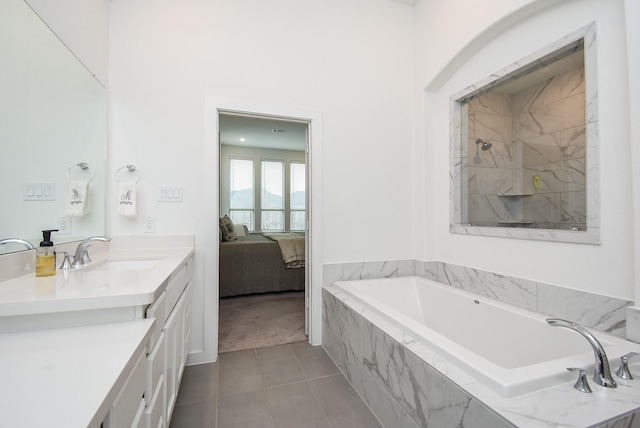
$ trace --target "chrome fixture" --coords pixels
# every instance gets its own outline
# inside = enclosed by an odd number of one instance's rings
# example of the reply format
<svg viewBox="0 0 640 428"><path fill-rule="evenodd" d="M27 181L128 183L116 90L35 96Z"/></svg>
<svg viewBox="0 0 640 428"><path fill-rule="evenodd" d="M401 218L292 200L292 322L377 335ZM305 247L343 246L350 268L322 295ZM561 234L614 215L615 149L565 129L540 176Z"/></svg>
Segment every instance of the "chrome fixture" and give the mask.
<svg viewBox="0 0 640 428"><path fill-rule="evenodd" d="M23 239L17 238L6 238L8 239L4 239L0 240L0 245L2 245L10 243L15 243L24 245L27 248L25 249L32 250L36 248L29 242Z"/></svg>
<svg viewBox="0 0 640 428"><path fill-rule="evenodd" d="M65 270L65 269L69 269L73 267L73 265L70 260L70 257L68 252L60 252L62 251L56 253L63 254L64 254L63 262L61 264L59 268Z"/></svg>
<svg viewBox="0 0 640 428"><path fill-rule="evenodd" d="M492 147L492 143L488 141L480 139L481 138L476 138L475 141L476 145L481 144L481 149L482 151L486 151L490 149Z"/></svg>
<svg viewBox="0 0 640 428"><path fill-rule="evenodd" d="M591 393L592 391L587 381L586 376L586 371L582 369L573 367L571 368L567 368L568 371L578 371L579 375L578 379L574 385L574 388L581 392L586 393Z"/></svg>
<svg viewBox="0 0 640 428"><path fill-rule="evenodd" d="M598 383L599 385L610 388L615 388L617 385L610 372L609 363L604 349L600 343L593 334L583 327L575 323L566 320L555 318L545 319L549 325L556 327L565 327L577 332L587 339L593 350L595 358L594 381Z"/></svg>
<svg viewBox="0 0 640 428"><path fill-rule="evenodd" d="M79 243L76 249L73 262L73 267L76 268L84 266L91 261L89 257L88 251L88 247L91 245L90 242L97 241L105 242L109 242L112 238L105 236L94 236L86 239Z"/></svg>
<svg viewBox="0 0 640 428"><path fill-rule="evenodd" d="M615 373L618 376L624 379L634 379L630 372L628 366L628 362L630 358L639 355L639 354L635 352L631 352L621 357L620 358L620 366Z"/></svg>

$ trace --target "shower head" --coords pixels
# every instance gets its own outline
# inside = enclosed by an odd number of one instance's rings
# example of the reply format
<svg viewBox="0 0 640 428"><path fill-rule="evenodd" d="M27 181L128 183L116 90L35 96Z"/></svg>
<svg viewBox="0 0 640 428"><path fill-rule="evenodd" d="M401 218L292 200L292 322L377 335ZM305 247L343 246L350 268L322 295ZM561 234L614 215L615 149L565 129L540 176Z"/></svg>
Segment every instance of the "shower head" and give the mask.
<svg viewBox="0 0 640 428"><path fill-rule="evenodd" d="M481 149L482 151L486 151L490 149L492 147L492 143L481 139L480 138L476 138L475 141L476 144L482 144Z"/></svg>

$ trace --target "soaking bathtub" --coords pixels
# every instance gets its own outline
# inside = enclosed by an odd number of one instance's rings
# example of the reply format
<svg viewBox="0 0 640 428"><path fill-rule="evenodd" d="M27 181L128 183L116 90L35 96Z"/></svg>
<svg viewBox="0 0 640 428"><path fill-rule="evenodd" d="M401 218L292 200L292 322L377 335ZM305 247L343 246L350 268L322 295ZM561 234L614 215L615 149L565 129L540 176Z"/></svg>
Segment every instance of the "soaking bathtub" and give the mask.
<svg viewBox="0 0 640 428"><path fill-rule="evenodd" d="M586 339L576 332L563 328L554 328L546 323L546 316L420 277L399 277L395 278L335 282L337 288L436 353L454 364L462 370L504 398L511 398L563 383L574 381L575 373L569 373L565 368L578 367L588 371L590 381L594 363L594 352ZM606 351L613 372L618 366L619 357L631 351L640 352L640 345L591 329Z"/></svg>

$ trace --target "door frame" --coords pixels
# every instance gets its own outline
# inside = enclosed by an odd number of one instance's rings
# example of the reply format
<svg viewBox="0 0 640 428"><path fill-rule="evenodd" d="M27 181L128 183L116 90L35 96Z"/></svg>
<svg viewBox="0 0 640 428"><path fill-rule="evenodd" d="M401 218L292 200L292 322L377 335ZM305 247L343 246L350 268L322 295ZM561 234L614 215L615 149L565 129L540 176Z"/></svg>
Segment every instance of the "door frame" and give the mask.
<svg viewBox="0 0 640 428"><path fill-rule="evenodd" d="M204 226L205 235L212 238L210 242L218 236L218 222L214 220L219 217L219 187L220 183L219 170L220 161L219 140L219 113L242 114L269 118L300 121L308 123L308 156L307 171L308 177L307 238L306 291L309 314L308 324L310 345L321 345L322 336L322 242L322 117L320 113L303 108L256 103L245 101L206 97L206 118L204 165L204 218L209 219ZM204 262L203 343L203 361L216 361L218 357L219 273L219 248L217 244L205 246Z"/></svg>

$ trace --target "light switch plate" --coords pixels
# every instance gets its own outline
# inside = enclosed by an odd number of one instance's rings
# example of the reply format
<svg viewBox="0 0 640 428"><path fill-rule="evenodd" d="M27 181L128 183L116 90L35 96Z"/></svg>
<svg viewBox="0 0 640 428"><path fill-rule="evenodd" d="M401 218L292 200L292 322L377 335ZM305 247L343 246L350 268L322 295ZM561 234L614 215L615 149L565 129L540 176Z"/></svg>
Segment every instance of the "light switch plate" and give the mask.
<svg viewBox="0 0 640 428"><path fill-rule="evenodd" d="M183 191L182 186L159 186L159 192L158 201L165 202L183 202Z"/></svg>
<svg viewBox="0 0 640 428"><path fill-rule="evenodd" d="M24 183L23 200L26 201L51 201L55 200L55 183Z"/></svg>

